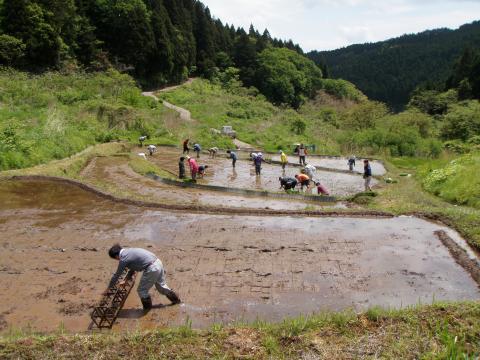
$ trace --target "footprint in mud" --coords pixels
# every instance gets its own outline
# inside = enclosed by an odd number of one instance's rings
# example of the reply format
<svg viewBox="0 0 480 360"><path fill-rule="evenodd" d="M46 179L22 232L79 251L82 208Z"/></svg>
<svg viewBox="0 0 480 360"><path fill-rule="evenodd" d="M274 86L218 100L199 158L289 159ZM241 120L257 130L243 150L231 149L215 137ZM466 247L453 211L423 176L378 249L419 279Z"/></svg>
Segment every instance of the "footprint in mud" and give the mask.
<svg viewBox="0 0 480 360"><path fill-rule="evenodd" d="M93 309L96 305L94 301L90 302L75 303L70 301L66 301L62 299L61 298L58 302L64 304L60 307L59 312L68 316L72 316L84 313Z"/></svg>
<svg viewBox="0 0 480 360"><path fill-rule="evenodd" d="M8 324L6 320L5 321L5 317L2 313L0 316L0 331L1 331L7 328Z"/></svg>
<svg viewBox="0 0 480 360"><path fill-rule="evenodd" d="M75 276L65 282L54 287L48 287L47 290L36 295L36 299L45 299L52 296L67 295L77 295L82 292L84 286L80 284L87 282Z"/></svg>
<svg viewBox="0 0 480 360"><path fill-rule="evenodd" d="M404 275L411 276L416 276L424 278L426 275L423 273L419 273L411 271L404 269L400 272Z"/></svg>

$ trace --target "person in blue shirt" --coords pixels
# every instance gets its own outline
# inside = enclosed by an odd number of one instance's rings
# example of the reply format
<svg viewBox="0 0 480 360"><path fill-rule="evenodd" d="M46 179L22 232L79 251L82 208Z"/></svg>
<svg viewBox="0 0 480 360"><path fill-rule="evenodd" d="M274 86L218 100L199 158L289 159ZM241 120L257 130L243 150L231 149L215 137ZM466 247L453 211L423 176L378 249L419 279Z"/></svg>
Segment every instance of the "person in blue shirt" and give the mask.
<svg viewBox="0 0 480 360"><path fill-rule="evenodd" d="M197 154L197 158L201 157L200 156L201 148L200 144L196 143L195 143L193 147L193 149L196 153Z"/></svg>
<svg viewBox="0 0 480 360"><path fill-rule="evenodd" d="M235 165L238 158L236 152L230 151L232 150L227 150L227 154L229 154L229 158L232 159L232 167L235 168Z"/></svg>
<svg viewBox="0 0 480 360"><path fill-rule="evenodd" d="M365 181L365 192L370 191L372 191L370 185L372 177L372 171L368 160L366 158L364 161L364 172L363 177Z"/></svg>

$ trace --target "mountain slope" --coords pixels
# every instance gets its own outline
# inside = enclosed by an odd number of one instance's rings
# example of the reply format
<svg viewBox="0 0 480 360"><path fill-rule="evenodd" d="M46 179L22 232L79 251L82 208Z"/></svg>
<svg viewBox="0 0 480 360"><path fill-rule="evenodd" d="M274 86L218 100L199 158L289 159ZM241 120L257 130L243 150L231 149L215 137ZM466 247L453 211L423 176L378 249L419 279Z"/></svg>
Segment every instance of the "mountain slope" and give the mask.
<svg viewBox="0 0 480 360"><path fill-rule="evenodd" d="M444 82L450 74L454 62L461 54L464 48L471 46L476 47L480 42L480 20L463 26L456 30L441 29L427 31L421 33L401 36L397 38L375 43L359 44L331 51L312 51L307 55L318 64L326 64L330 72L330 76L336 78L342 78L352 82L370 98L385 102L397 110L407 103L411 92L415 87L423 83L431 83Z"/></svg>

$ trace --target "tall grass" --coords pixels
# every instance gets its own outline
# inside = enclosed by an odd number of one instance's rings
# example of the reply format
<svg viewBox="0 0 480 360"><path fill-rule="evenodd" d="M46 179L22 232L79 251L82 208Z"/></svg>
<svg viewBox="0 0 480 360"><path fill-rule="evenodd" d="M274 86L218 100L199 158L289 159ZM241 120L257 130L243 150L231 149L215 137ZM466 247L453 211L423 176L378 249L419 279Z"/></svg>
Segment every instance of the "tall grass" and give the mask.
<svg viewBox="0 0 480 360"><path fill-rule="evenodd" d="M0 170L4 170L31 166L52 160L64 158L80 151L91 145L121 139L135 141L141 135L148 135L151 141L166 142L179 140L165 130L163 118L166 111L152 99L143 97L131 77L112 71L103 73L87 74L80 73L65 75L58 73L49 73L41 75L31 75L7 69L1 69L0 77Z"/></svg>

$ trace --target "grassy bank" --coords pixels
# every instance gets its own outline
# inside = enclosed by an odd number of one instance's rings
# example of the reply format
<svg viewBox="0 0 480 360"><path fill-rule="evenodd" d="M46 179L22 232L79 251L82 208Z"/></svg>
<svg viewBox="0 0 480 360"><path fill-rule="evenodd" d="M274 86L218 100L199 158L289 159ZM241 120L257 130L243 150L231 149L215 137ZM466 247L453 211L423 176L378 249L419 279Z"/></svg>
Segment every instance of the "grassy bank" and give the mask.
<svg viewBox="0 0 480 360"><path fill-rule="evenodd" d="M478 176L480 167L480 153L474 152L459 157L442 164L430 163L424 165L419 168L418 174L424 188L433 194L452 203L469 206L480 209L480 177Z"/></svg>
<svg viewBox="0 0 480 360"><path fill-rule="evenodd" d="M476 303L455 304L440 304L393 311L388 311L375 308L361 314L351 312L327 313L285 320L278 324L260 322L249 325L238 324L232 327L213 326L210 330L202 331L192 330L188 324L175 329L160 329L153 331L121 334L107 333L87 335L50 334L46 335L11 334L0 339L0 358L5 359L78 359L82 358L97 359L237 359L241 358L256 359L351 359L356 358L421 359L475 359L480 353L480 305Z"/></svg>
<svg viewBox="0 0 480 360"><path fill-rule="evenodd" d="M176 113L163 107L152 99L142 96L140 90L129 76L110 71L104 73L86 74L78 73L67 75L56 73L48 73L39 76L3 69L0 74L0 170L29 167L56 159L63 159L81 151L92 145L117 140L137 141L139 135L148 135L151 142L158 143L176 143L180 140L176 135L166 130L165 123L175 121L178 117Z"/></svg>
<svg viewBox="0 0 480 360"><path fill-rule="evenodd" d="M214 145L211 141L211 129L220 129L225 125L233 126L239 139L269 151L276 151L280 149L291 149L293 144L301 142L308 144L317 144L319 153L338 153L339 149L334 140L330 141L325 135L326 127L319 128L318 122L309 121L297 112L291 109L277 107L268 102L263 96L241 87L234 87L228 90L218 84L205 80L197 79L192 84L181 87L173 91L158 93L157 96L174 104L190 110L193 118L199 121L191 127L189 136L195 141L204 142L208 145Z"/></svg>

